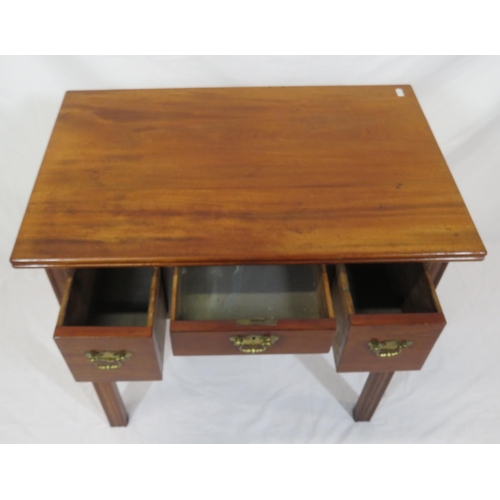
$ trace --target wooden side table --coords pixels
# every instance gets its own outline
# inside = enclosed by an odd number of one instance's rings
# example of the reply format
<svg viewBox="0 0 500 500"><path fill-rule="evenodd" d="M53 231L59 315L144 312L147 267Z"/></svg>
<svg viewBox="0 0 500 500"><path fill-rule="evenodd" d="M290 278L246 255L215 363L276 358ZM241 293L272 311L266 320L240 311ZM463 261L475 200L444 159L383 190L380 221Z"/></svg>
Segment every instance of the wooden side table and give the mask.
<svg viewBox="0 0 500 500"><path fill-rule="evenodd" d="M332 344L338 371L367 371L371 372L353 414L356 420L370 420L395 370L420 369L446 322L435 289L449 261L482 260L487 254L410 85L395 86L180 89L66 92L10 261L17 268L44 267L62 307L54 337L76 380L93 382L111 425L126 425L128 417L116 387L116 380L160 380L168 307L174 355L207 354L263 355L269 353L327 352Z"/></svg>

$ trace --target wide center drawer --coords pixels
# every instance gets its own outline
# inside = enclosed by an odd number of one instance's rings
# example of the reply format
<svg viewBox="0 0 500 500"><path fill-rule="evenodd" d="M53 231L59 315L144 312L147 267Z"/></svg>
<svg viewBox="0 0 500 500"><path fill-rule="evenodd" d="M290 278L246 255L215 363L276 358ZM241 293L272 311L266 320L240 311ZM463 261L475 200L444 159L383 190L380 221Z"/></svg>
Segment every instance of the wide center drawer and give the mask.
<svg viewBox="0 0 500 500"><path fill-rule="evenodd" d="M360 371L379 372L388 372L402 370L417 370L421 368L446 323L431 279L423 264L417 263L402 263L400 264L365 264L339 265L331 267L333 301L338 325L333 345L337 371L342 372Z"/></svg>
<svg viewBox="0 0 500 500"><path fill-rule="evenodd" d="M68 280L54 337L57 344L76 380L97 382L143 380L161 380L167 312L165 295L159 268L145 268L132 268L77 269Z"/></svg>
<svg viewBox="0 0 500 500"><path fill-rule="evenodd" d="M325 266L307 265L267 265L263 266L220 266L182 267L173 269L170 329L173 353L177 355L198 355L280 353L315 353L328 352L331 347L335 324L329 284Z"/></svg>

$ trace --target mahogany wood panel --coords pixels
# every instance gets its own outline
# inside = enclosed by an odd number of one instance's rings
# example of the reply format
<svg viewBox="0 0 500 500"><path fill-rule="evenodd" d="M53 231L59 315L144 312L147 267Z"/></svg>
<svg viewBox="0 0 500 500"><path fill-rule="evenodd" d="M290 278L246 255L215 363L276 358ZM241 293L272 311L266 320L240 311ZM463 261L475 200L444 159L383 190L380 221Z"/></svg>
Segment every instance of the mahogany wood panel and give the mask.
<svg viewBox="0 0 500 500"><path fill-rule="evenodd" d="M152 311L152 318L148 322L153 328L152 335L153 333L154 351L156 354L156 363L161 373L160 378L161 380L162 375L164 356L164 351L166 339L167 323L168 312L166 291L165 290L165 285L160 268L153 276L152 290L149 311Z"/></svg>
<svg viewBox="0 0 500 500"><path fill-rule="evenodd" d="M151 287L147 326L142 327L132 326L65 326L66 308L73 280L69 278L66 292L62 301L61 311L54 335L55 340L76 381L89 381L98 382L144 380L162 380L163 355L166 330L166 309L165 298L159 267L154 271ZM99 351L129 351L132 355L129 359L125 360L119 368L110 370L97 369L84 354L92 350Z"/></svg>
<svg viewBox="0 0 500 500"><path fill-rule="evenodd" d="M238 334L249 331L249 333L260 332L265 329L270 332L275 331L285 331L324 330L334 329L336 324L335 318L305 319L295 319L277 320L276 324L270 325L243 325L231 320L216 320L212 321L206 320L202 321L188 320L176 320L175 317L170 321L170 330L176 332L188 332L192 331L199 332L218 332L216 331L231 332Z"/></svg>
<svg viewBox="0 0 500 500"><path fill-rule="evenodd" d="M94 382L93 384L106 415L111 426L127 426L128 422L128 415L115 382Z"/></svg>
<svg viewBox="0 0 500 500"><path fill-rule="evenodd" d="M340 361L337 367L337 372L359 372L363 371L376 372L382 372L408 370L420 370L428 356L445 325L445 318L441 313L432 314L370 315L352 317L350 329L345 347L340 357ZM410 341L414 343L395 357L378 357L370 351L368 344L372 339L380 342L389 340L404 341Z"/></svg>
<svg viewBox="0 0 500 500"><path fill-rule="evenodd" d="M435 287L437 287L443 275L447 268L448 262L429 262L425 264L426 268L431 276Z"/></svg>
<svg viewBox="0 0 500 500"><path fill-rule="evenodd" d="M331 272L331 292L333 307L335 312L336 328L332 344L335 363L338 371L340 362L347 340L350 329L350 317L355 313L351 294L349 293L349 284L347 274L343 272L336 266L330 267Z"/></svg>
<svg viewBox="0 0 500 500"><path fill-rule="evenodd" d="M66 92L11 258L14 267L63 267L240 264L251 263L318 263L388 261L481 260L487 254L410 85L353 87L295 87L139 90ZM397 97L396 87L404 90L404 97Z"/></svg>
<svg viewBox="0 0 500 500"><path fill-rule="evenodd" d="M151 328L144 328L126 329L122 327L111 327L98 329L89 327L78 328L74 327L56 327L55 340L76 381L80 382L85 381L119 381L162 380L162 370L158 363L160 355L157 351ZM131 358L124 361L120 368L109 370L104 370L96 368L85 355L86 351L118 351L127 350L132 354ZM89 329L94 330L93 334L87 333Z"/></svg>
<svg viewBox="0 0 500 500"><path fill-rule="evenodd" d="M61 303L64 293L67 281L73 272L73 269L55 268L47 268L46 273L48 277L54 292L59 303Z"/></svg>
<svg viewBox="0 0 500 500"><path fill-rule="evenodd" d="M392 378L393 374L392 372L387 372L383 373L370 373L355 407L353 411L353 417L355 421L369 421L372 417L388 385Z"/></svg>
<svg viewBox="0 0 500 500"><path fill-rule="evenodd" d="M218 330L204 331L170 331L173 354L185 356L194 355L249 355L240 351L230 340L232 336L263 335L273 335L278 337L277 341L264 352L257 355L270 354L290 354L327 353L331 348L335 320L331 320L330 330L284 330L279 327L271 330L267 329L239 331Z"/></svg>
<svg viewBox="0 0 500 500"><path fill-rule="evenodd" d="M60 313L58 319L58 326L69 325L82 325L90 312L93 300L92 294L95 290L96 279L97 275L97 269L87 269L83 270L76 270L67 282L67 293L64 294L61 303Z"/></svg>

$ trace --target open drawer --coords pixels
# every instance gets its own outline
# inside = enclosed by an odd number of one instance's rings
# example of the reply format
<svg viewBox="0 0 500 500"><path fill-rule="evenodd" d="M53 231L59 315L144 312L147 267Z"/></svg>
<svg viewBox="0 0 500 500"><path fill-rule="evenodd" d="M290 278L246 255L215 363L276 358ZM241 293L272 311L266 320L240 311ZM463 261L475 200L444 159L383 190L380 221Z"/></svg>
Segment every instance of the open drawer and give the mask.
<svg viewBox="0 0 500 500"><path fill-rule="evenodd" d="M377 372L389 372L401 370L420 370L446 323L431 278L421 263L402 263L400 264L363 264L331 266L333 303L336 311L337 329L333 344L334 356L338 372L364 371Z"/></svg>
<svg viewBox="0 0 500 500"><path fill-rule="evenodd" d="M325 266L305 265L267 265L263 266L220 266L175 268L173 272L170 329L173 353L177 355L194 355L308 353L328 352L331 347L335 326L335 322L328 279Z"/></svg>
<svg viewBox="0 0 500 500"><path fill-rule="evenodd" d="M159 268L107 268L105 269L77 269L68 280L62 303L54 338L76 381L102 382L106 381L161 380L167 315L166 301Z"/></svg>

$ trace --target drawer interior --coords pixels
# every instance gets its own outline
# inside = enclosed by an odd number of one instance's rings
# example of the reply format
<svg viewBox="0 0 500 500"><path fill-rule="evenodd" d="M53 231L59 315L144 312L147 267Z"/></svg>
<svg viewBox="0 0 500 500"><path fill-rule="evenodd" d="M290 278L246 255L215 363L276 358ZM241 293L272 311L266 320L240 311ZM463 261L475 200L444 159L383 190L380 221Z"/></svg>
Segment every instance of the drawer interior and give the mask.
<svg viewBox="0 0 500 500"><path fill-rule="evenodd" d="M356 314L432 313L437 312L439 307L432 285L423 265L419 263L406 263L392 264L353 264L345 266L349 285L349 289Z"/></svg>
<svg viewBox="0 0 500 500"><path fill-rule="evenodd" d="M329 291L324 288L328 286L327 278L323 279L324 267L312 265L251 265L247 266L220 266L182 267L177 269L177 286L175 316L175 320L213 320L268 321L283 319L316 319L329 317L328 309Z"/></svg>
<svg viewBox="0 0 500 500"><path fill-rule="evenodd" d="M153 275L153 268L103 268L101 269L77 269L72 279L70 292L63 315L62 326L147 326Z"/></svg>

